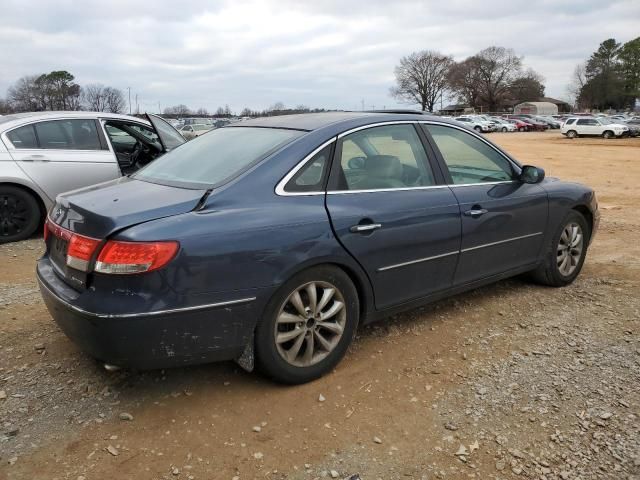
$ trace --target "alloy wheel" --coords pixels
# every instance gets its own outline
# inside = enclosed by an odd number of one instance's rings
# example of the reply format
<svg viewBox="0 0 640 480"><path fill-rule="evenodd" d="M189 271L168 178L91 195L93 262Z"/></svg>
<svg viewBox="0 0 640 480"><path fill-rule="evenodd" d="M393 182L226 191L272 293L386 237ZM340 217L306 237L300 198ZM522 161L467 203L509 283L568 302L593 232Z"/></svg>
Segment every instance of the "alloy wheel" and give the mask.
<svg viewBox="0 0 640 480"><path fill-rule="evenodd" d="M324 359L335 349L343 335L347 320L345 302L343 295L335 286L327 282L309 282L299 287L290 294L282 305L276 318L274 336L278 353L289 364L298 367L307 367L316 364Z"/></svg>
<svg viewBox="0 0 640 480"><path fill-rule="evenodd" d="M0 196L0 237L7 237L16 235L22 232L29 222L29 209L27 204L21 199L11 194L5 194Z"/></svg>
<svg viewBox="0 0 640 480"><path fill-rule="evenodd" d="M572 222L565 226L560 237L557 249L557 265L560 272L564 277L569 276L575 271L579 264L583 253L583 247L584 237L581 226L576 223Z"/></svg>

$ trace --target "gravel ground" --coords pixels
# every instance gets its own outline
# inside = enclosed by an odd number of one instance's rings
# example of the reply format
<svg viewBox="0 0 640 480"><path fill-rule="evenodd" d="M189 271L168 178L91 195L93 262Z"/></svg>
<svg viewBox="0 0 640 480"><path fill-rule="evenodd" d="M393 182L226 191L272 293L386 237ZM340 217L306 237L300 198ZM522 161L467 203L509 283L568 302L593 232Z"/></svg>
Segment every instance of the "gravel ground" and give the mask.
<svg viewBox="0 0 640 480"><path fill-rule="evenodd" d="M68 479L137 478L170 479L313 479L317 478L388 479L640 479L640 247L640 219L634 214L640 195L635 186L640 178L639 141L559 141L556 134L508 134L493 137L525 162L540 164L553 174L587 182L597 188L603 213L602 227L589 253L583 273L573 285L560 289L543 288L518 277L396 316L385 322L362 329L347 357L331 375L305 386L283 387L243 372L232 363L162 371L108 373L74 346L52 322L39 297L33 274L34 262L42 248L39 238L0 248L0 479ZM613 162L629 174L615 181L607 173ZM583 167L579 172L565 158L579 158Z"/></svg>

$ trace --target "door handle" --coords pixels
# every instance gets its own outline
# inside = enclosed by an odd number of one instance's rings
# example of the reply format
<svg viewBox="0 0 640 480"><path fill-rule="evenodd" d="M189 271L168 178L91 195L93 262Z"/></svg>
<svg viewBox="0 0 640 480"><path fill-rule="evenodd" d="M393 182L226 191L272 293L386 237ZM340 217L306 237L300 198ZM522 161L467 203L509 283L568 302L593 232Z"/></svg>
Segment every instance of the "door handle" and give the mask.
<svg viewBox="0 0 640 480"><path fill-rule="evenodd" d="M370 223L368 224L360 224L352 226L349 230L353 233L359 233L368 232L379 229L383 226L382 225L378 223Z"/></svg>
<svg viewBox="0 0 640 480"><path fill-rule="evenodd" d="M482 208L472 208L472 209L465 211L463 215L468 216L475 218L479 217L489 212L487 211L489 210Z"/></svg>
<svg viewBox="0 0 640 480"><path fill-rule="evenodd" d="M36 161L44 162L48 162L50 161L45 155L33 154L35 155L30 155L23 158L23 161L33 162Z"/></svg>

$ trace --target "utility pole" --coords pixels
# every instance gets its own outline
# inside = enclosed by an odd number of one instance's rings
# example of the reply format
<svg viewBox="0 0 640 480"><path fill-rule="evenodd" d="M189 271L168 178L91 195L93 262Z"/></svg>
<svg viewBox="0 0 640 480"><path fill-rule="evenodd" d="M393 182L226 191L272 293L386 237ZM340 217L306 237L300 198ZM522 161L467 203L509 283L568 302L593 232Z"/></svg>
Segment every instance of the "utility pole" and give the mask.
<svg viewBox="0 0 640 480"><path fill-rule="evenodd" d="M131 88L129 87L127 87L128 91L129 105L129 114L130 116L132 112L131 109Z"/></svg>
<svg viewBox="0 0 640 480"><path fill-rule="evenodd" d="M361 110L364 111L364 99L361 99Z"/></svg>
<svg viewBox="0 0 640 480"><path fill-rule="evenodd" d="M135 96L136 110L136 114L139 114L139 108L138 99L138 95L136 92Z"/></svg>
<svg viewBox="0 0 640 480"><path fill-rule="evenodd" d="M159 114L163 113L161 111L161 105L159 100L158 103L158 114Z"/></svg>

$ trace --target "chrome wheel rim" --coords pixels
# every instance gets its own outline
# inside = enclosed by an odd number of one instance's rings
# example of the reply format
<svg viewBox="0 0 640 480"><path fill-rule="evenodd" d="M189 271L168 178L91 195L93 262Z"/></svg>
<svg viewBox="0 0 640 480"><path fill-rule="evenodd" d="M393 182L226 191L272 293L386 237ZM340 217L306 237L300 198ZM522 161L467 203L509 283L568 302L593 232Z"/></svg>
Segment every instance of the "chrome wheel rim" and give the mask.
<svg viewBox="0 0 640 480"><path fill-rule="evenodd" d="M557 265L559 270L562 275L567 276L571 275L577 268L582 256L584 236L580 225L572 222L566 225L562 232L558 243L557 252Z"/></svg>
<svg viewBox="0 0 640 480"><path fill-rule="evenodd" d="M342 338L346 323L346 309L343 295L335 286L327 282L310 282L295 289L287 298L280 308L276 318L274 335L277 351L284 360L291 365L298 367L306 367L317 364L327 357L336 347Z"/></svg>

